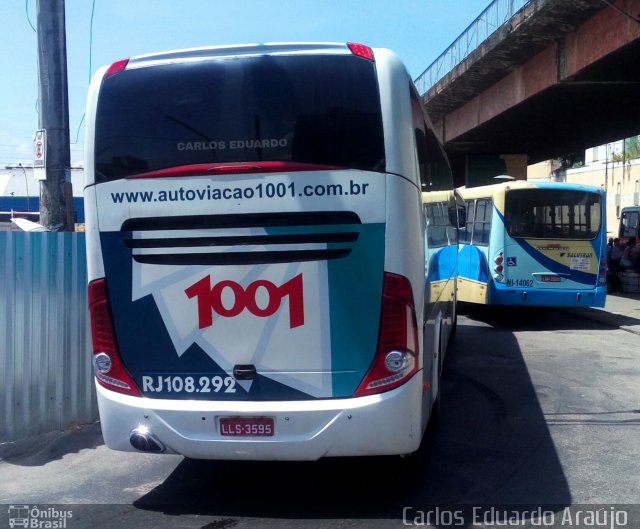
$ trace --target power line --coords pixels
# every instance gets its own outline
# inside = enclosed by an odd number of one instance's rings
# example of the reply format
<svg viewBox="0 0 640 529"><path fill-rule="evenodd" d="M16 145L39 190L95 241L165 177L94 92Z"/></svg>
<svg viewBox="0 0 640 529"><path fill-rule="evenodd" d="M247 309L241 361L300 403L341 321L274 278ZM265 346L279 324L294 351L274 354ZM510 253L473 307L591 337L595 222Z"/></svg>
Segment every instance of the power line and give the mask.
<svg viewBox="0 0 640 529"><path fill-rule="evenodd" d="M29 0L25 0L25 9L27 20L29 24L33 31L37 33L37 31L30 19L29 14L28 8Z"/></svg>
<svg viewBox="0 0 640 529"><path fill-rule="evenodd" d="M96 0L93 0L90 21L89 47L89 82L91 81L92 71L92 56L93 34L93 26L95 7Z"/></svg>
<svg viewBox="0 0 640 529"><path fill-rule="evenodd" d="M27 20L29 24L33 31L37 34L37 30L32 23L30 19L28 5L29 7L29 0L25 0L25 11ZM39 62L40 58L38 53L36 59L37 64L38 80L38 86L40 83L40 69ZM35 110L37 115L39 115L39 96L35 102Z"/></svg>
<svg viewBox="0 0 640 529"><path fill-rule="evenodd" d="M85 115L84 113L77 128L77 130L75 140L74 142L71 142L71 145L77 145L80 132L82 125L85 119Z"/></svg>
<svg viewBox="0 0 640 529"><path fill-rule="evenodd" d="M92 72L92 57L93 35L93 25L95 9L96 0L92 0L92 5L90 21L89 36L89 83L91 82ZM74 145L77 144L81 128L85 118L84 112L77 129L75 141L70 144Z"/></svg>

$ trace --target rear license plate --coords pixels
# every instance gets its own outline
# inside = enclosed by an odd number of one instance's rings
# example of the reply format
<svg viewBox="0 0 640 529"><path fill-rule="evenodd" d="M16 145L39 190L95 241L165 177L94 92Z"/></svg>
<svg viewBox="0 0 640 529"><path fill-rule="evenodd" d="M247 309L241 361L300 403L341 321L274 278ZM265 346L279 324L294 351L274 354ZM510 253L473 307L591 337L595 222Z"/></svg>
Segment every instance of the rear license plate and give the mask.
<svg viewBox="0 0 640 529"><path fill-rule="evenodd" d="M275 432L275 425L274 418L270 417L221 417L219 420L221 435L225 436L260 437L266 437L273 436Z"/></svg>
<svg viewBox="0 0 640 529"><path fill-rule="evenodd" d="M561 277L560 276L552 275L544 275L542 276L541 277L541 281L544 282L559 282L561 281Z"/></svg>

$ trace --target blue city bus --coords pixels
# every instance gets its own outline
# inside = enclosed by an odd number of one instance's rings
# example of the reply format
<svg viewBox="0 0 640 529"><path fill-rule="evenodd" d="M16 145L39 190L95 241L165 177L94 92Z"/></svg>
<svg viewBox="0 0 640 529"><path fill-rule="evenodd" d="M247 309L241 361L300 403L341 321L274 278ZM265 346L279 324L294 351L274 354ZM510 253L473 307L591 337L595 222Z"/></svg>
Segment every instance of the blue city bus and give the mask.
<svg viewBox="0 0 640 529"><path fill-rule="evenodd" d="M465 229L461 231L458 281L460 301L492 305L562 306L580 306L601 307L605 306L607 266L606 262L605 191L598 187L563 183L511 181L497 184L458 189L466 204L467 216Z"/></svg>

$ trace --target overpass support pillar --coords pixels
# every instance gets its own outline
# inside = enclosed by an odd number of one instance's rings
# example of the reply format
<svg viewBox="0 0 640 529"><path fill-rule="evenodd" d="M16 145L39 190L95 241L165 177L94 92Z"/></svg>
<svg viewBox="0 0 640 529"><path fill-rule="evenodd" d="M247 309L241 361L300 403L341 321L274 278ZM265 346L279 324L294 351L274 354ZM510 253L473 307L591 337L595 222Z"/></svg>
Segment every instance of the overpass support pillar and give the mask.
<svg viewBox="0 0 640 529"><path fill-rule="evenodd" d="M528 158L526 154L506 154L502 155L492 154L467 154L463 155L455 155L450 158L454 180L454 185L457 187L464 185L468 187L474 187L498 182L493 178L499 175L508 175L518 180L526 180L527 176L527 172Z"/></svg>

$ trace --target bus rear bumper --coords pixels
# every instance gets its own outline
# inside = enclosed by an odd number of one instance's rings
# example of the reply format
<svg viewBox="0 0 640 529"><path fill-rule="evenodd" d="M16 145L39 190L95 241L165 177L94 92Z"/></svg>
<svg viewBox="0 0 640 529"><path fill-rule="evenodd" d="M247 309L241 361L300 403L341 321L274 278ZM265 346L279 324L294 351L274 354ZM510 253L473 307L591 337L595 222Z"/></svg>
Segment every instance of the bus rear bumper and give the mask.
<svg viewBox="0 0 640 529"><path fill-rule="evenodd" d="M606 286L596 288L591 290L577 291L573 290L551 289L500 288L493 287L491 291L490 296L490 303L494 305L550 306L579 307L604 307L606 299Z"/></svg>
<svg viewBox="0 0 640 529"><path fill-rule="evenodd" d="M130 440L133 431L149 432L160 445L163 453L178 454L197 459L262 460L315 460L322 457L407 454L418 450L423 432L421 406L423 394L422 371L400 387L382 394L348 399L271 402L170 400L128 396L108 390L96 383L101 423L105 443L111 450L136 451ZM269 437L231 437L221 435L220 417L273 417L276 433Z"/></svg>

